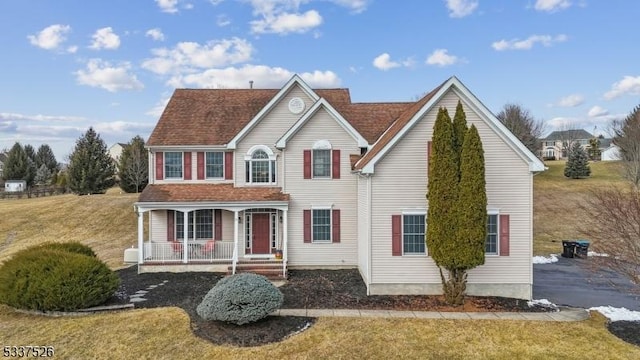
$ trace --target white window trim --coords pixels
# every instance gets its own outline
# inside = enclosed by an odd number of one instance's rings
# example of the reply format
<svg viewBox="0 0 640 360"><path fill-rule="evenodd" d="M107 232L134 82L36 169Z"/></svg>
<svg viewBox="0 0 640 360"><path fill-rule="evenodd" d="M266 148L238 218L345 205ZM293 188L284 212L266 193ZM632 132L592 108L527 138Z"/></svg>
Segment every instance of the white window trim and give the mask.
<svg viewBox="0 0 640 360"><path fill-rule="evenodd" d="M319 205L313 206L312 204L311 213L311 243L322 244L329 244L333 243L333 216L332 205ZM329 210L329 240L314 240L314 228L313 217L314 219L313 212L315 210Z"/></svg>
<svg viewBox="0 0 640 360"><path fill-rule="evenodd" d="M324 140L319 140L314 143L312 147L311 156L311 175L312 179L333 179L333 159L332 146L329 140L323 139ZM329 175L323 176L314 176L315 163L314 150L329 150Z"/></svg>
<svg viewBox="0 0 640 360"><path fill-rule="evenodd" d="M188 211L187 222L189 215L193 214L192 232L194 236L193 238L189 238L186 240L190 241L215 240L215 209L196 209L194 210ZM198 239L196 236L196 223L197 225L196 217L196 211L201 210L212 210L212 234L211 239L207 238ZM176 241L184 241L184 236L188 236L188 229L189 225L183 226L183 237L178 239L178 217L184 222L184 212L176 210L174 213L174 228L173 230Z"/></svg>
<svg viewBox="0 0 640 360"><path fill-rule="evenodd" d="M185 169L184 158L184 152L180 151L165 151L163 154L163 164L164 180L184 180ZM168 177L167 174L167 169L166 154L168 153L179 153L180 155L181 169L181 176L179 177Z"/></svg>
<svg viewBox="0 0 640 360"><path fill-rule="evenodd" d="M428 257L428 249L426 243L426 237L425 240L425 253L404 253L404 219L405 215L421 215L425 216L425 237L426 235L427 227L426 222L427 210L421 208L419 209L407 209L402 211L401 233L402 239L401 237L402 243L402 256L411 257Z"/></svg>
<svg viewBox="0 0 640 360"><path fill-rule="evenodd" d="M245 163L245 170L247 162L249 163L249 178L247 184L258 186L272 186L277 183L278 179L277 170L278 172L277 156L268 146L262 145L254 145L249 149L244 157ZM268 160L259 160L262 161L268 161L269 165L269 182L252 182L253 175L253 171L252 164L254 151L255 152L259 150L264 151L268 156ZM272 183L271 179L274 177L272 171L276 172L275 173L275 177L276 181ZM274 166L272 167L272 161Z"/></svg>
<svg viewBox="0 0 640 360"><path fill-rule="evenodd" d="M204 167L205 179L210 180L218 180L225 179L226 164L225 163L226 159L225 152L223 151L206 151L204 155L205 159L204 160ZM207 176L207 154L210 153L222 153L222 176L220 177L211 177Z"/></svg>
<svg viewBox="0 0 640 360"><path fill-rule="evenodd" d="M496 252L494 253L488 253L485 251L485 256L492 257L499 257L500 251L500 211L497 209L488 209L487 212L487 216L494 215L496 215ZM485 248L486 250L486 237L485 239Z"/></svg>

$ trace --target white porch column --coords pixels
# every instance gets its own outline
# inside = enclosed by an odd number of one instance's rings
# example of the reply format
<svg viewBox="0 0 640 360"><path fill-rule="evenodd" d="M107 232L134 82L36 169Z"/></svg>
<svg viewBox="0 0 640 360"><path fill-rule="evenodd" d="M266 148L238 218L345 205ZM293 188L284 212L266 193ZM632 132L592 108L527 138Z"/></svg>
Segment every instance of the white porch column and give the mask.
<svg viewBox="0 0 640 360"><path fill-rule="evenodd" d="M283 214L283 243L282 247L283 251L283 277L285 274L287 261L288 257L287 253L288 243L288 211L289 210L286 209L282 210Z"/></svg>
<svg viewBox="0 0 640 360"><path fill-rule="evenodd" d="M188 220L189 211L184 211L183 214L184 214L183 223L183 263L187 264L188 260L188 241L187 243L188 237L188 231L189 227Z"/></svg>
<svg viewBox="0 0 640 360"><path fill-rule="evenodd" d="M143 253L145 249L144 248L144 242L143 238L144 234L144 230L143 217L144 213L139 210L141 209L137 209L138 221L138 239L137 237L138 243L138 264L142 264L143 263L144 255Z"/></svg>
<svg viewBox="0 0 640 360"><path fill-rule="evenodd" d="M239 231L239 211L235 210L234 211L234 247L232 255L232 274L235 274L236 265L238 258L238 253Z"/></svg>

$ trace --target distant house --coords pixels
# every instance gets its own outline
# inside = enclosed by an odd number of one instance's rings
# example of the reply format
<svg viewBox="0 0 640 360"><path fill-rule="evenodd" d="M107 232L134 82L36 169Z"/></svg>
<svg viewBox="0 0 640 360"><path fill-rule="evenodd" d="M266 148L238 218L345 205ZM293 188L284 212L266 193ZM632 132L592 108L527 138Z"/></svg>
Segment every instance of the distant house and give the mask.
<svg viewBox="0 0 640 360"><path fill-rule="evenodd" d="M605 149L601 151L601 160L604 161L612 161L619 160L621 159L620 154L620 148L616 145L612 143L610 143L610 145Z"/></svg>
<svg viewBox="0 0 640 360"><path fill-rule="evenodd" d="M566 159L568 156L568 150L573 143L577 142L582 146L584 150L588 151L590 147L590 140L596 137L584 129L573 129L575 130L553 131L547 137L541 140L541 155L544 160L555 160ZM612 139L601 138L598 138L599 144L598 148L601 152L605 150L610 146Z"/></svg>
<svg viewBox="0 0 640 360"><path fill-rule="evenodd" d="M119 163L120 156L122 155L123 149L128 145L124 143L115 143L115 144L111 146L108 150L109 155L117 166L118 162Z"/></svg>
<svg viewBox="0 0 640 360"><path fill-rule="evenodd" d="M4 185L4 191L9 192L21 192L26 191L27 188L25 180L7 180Z"/></svg>

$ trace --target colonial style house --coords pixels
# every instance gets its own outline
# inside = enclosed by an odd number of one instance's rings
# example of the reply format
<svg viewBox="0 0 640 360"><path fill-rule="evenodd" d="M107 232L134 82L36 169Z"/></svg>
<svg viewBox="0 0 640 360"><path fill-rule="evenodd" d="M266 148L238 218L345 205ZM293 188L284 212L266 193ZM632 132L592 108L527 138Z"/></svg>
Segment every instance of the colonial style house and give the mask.
<svg viewBox="0 0 640 360"><path fill-rule="evenodd" d="M585 151L589 152L591 145L590 141L597 138L598 150L593 159L594 160L599 160L600 158L599 154L604 152L611 147L612 139L603 137L601 136L597 137L585 130L581 129L572 129L574 130L553 131L545 138L541 140L542 149L541 150L541 155L544 160L555 160L566 159L568 156L568 151L573 143L579 143ZM606 160L610 160L608 155L612 152L608 152Z"/></svg>
<svg viewBox="0 0 640 360"><path fill-rule="evenodd" d="M284 276L289 268L358 268L370 294L441 294L441 278L424 242L430 140L438 108L446 107L452 115L459 100L463 103L468 123L477 126L485 150L488 215L485 264L469 272L468 294L502 296L530 299L532 292L532 197L533 174L544 170L544 165L455 77L450 78L417 101L397 103L353 103L348 89L312 89L298 76L293 76L281 89L178 89L174 93L146 144L149 151L149 183L135 205L138 216L138 271L242 271L248 267L263 271L272 267Z"/></svg>

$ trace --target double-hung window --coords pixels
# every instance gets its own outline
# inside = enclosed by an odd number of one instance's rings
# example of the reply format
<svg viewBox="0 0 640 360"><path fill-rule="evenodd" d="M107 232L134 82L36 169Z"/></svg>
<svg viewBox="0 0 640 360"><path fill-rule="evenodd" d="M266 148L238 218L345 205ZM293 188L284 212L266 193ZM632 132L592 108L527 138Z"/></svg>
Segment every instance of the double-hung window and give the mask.
<svg viewBox="0 0 640 360"><path fill-rule="evenodd" d="M182 152L164 152L164 157L165 179L179 179L183 177L183 156Z"/></svg>
<svg viewBox="0 0 640 360"><path fill-rule="evenodd" d="M485 254L494 255L498 255L498 213L489 213L487 219L487 232L485 244Z"/></svg>
<svg viewBox="0 0 640 360"><path fill-rule="evenodd" d="M206 152L206 178L224 178L224 152Z"/></svg>
<svg viewBox="0 0 640 360"><path fill-rule="evenodd" d="M331 231L332 227L331 220L331 209L312 209L312 242L331 242Z"/></svg>
<svg viewBox="0 0 640 360"><path fill-rule="evenodd" d="M403 254L407 255L416 254L425 254L425 214L403 214Z"/></svg>
<svg viewBox="0 0 640 360"><path fill-rule="evenodd" d="M331 177L331 149L314 149L312 154L313 168L313 178L327 178Z"/></svg>
<svg viewBox="0 0 640 360"><path fill-rule="evenodd" d="M190 212L188 216L188 224L187 229L188 239L192 240L207 239L213 239L213 209L203 209ZM175 211L176 239L184 239L184 212ZM194 231L195 233L195 239L194 236Z"/></svg>

